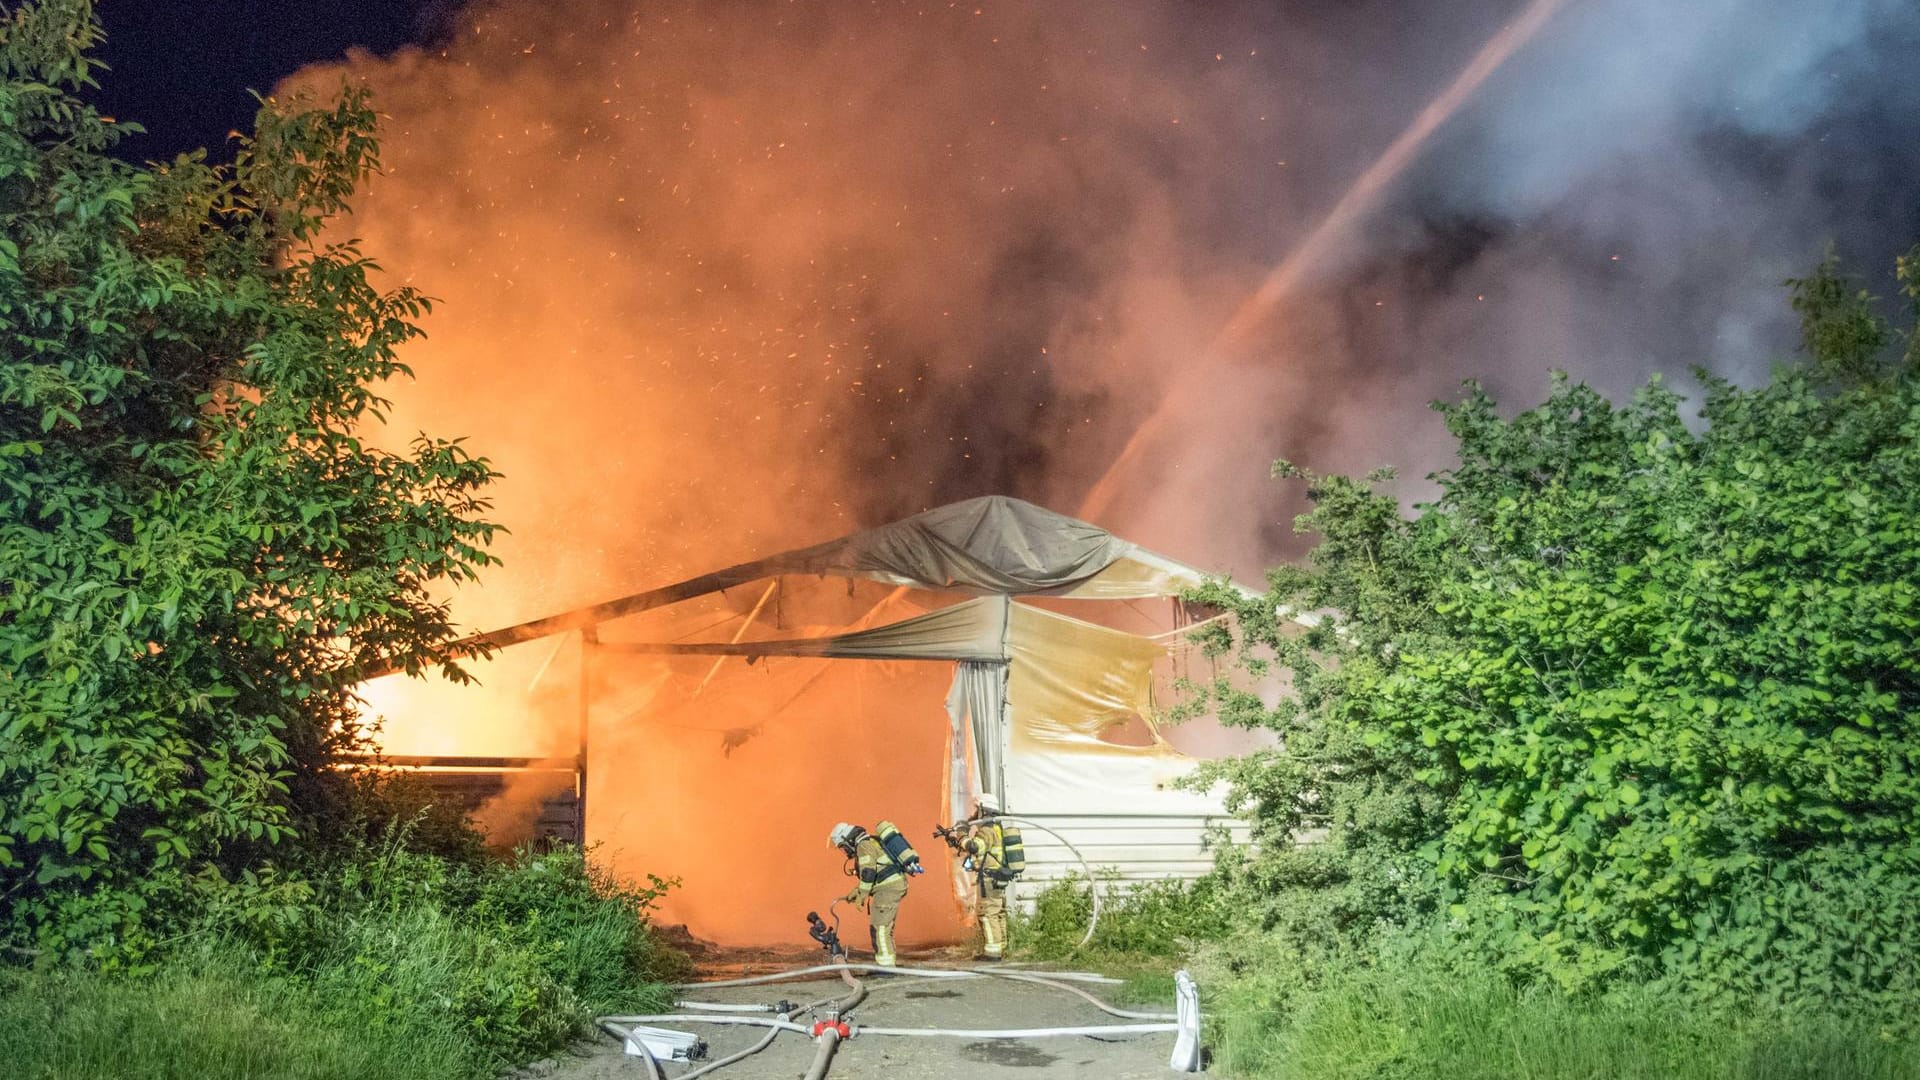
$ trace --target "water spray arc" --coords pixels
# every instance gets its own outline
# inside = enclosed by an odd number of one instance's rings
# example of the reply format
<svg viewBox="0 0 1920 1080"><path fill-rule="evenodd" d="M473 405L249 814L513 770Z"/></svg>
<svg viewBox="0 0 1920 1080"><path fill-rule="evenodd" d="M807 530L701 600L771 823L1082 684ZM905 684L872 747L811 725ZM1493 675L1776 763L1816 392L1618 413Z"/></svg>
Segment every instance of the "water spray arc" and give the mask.
<svg viewBox="0 0 1920 1080"><path fill-rule="evenodd" d="M1506 61L1533 39L1569 0L1534 0L1515 19L1490 38L1463 69L1337 200L1334 206L1238 308L1203 351L1196 366L1204 373L1230 362L1252 332L1262 325L1281 302L1295 293L1310 272L1340 255L1358 222L1376 207L1384 193L1415 158L1436 130L1446 123ZM1183 414L1192 392L1184 389L1203 380L1182 379L1138 427L1082 501L1076 516L1097 521L1110 507L1120 479L1131 471L1136 461L1176 416Z"/></svg>

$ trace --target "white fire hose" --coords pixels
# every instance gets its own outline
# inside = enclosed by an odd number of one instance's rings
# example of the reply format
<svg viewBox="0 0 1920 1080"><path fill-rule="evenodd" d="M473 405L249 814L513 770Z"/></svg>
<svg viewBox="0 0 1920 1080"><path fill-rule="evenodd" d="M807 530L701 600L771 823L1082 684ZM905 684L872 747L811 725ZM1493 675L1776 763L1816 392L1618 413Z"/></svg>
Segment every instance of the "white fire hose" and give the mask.
<svg viewBox="0 0 1920 1080"><path fill-rule="evenodd" d="M691 1080L761 1051L784 1030L813 1036L819 1044L806 1080L824 1080L839 1042L864 1034L876 1036L1023 1040L1038 1038L1123 1035L1173 1032L1176 1037L1170 1065L1180 1071L1197 1072L1201 1065L1198 989L1185 971L1176 972L1176 1014L1146 1013L1117 1008L1068 982L1114 982L1104 977L1079 973L1045 974L984 969L884 968L868 964L839 963L814 966L761 976L683 985L681 991L772 984L834 972L855 989L851 995L831 1001L836 1007L829 1018L808 1028L783 1012L771 1017L735 1014L774 1012L773 1006L676 1001L676 1007L690 1011L666 1014L602 1017L597 1021L604 1030L627 1039L630 1024L683 1023L767 1028L767 1034L757 1045L685 1073L677 1080ZM853 1025L843 1018L867 996L867 990L851 973L882 971L918 978L999 978L1042 985L1072 993L1112 1016L1149 1022L1006 1029L903 1028ZM641 1048L658 1077L658 1064Z"/></svg>
<svg viewBox="0 0 1920 1080"><path fill-rule="evenodd" d="M1177 1036L1169 1065L1178 1071L1199 1072L1201 1064L1199 1003L1197 990L1186 971L1176 972L1176 1014L1151 1013L1120 1009L1075 986L1071 982L1113 984L1119 980L1086 972L1040 973L1001 969L896 967L844 962L810 966L769 975L681 985L678 990L733 988L790 981L835 972L853 989L849 995L802 1007L802 1016L832 1004L828 1019L808 1028L773 1006L676 1000L675 1006L686 1012L641 1016L599 1017L599 1026L627 1042L631 1054L636 1044L657 1078L662 1076L658 1062L629 1035L628 1024L686 1023L767 1028L766 1036L752 1047L696 1068L675 1080L692 1080L764 1050L784 1030L813 1036L818 1048L804 1080L824 1080L839 1042L857 1035L1017 1040L1021 1039L1172 1032ZM1018 1029L972 1029L856 1027L842 1018L867 998L867 988L852 976L854 971L896 974L916 978L997 978L1040 985L1067 992L1118 1018L1145 1022ZM992 815L988 820L1008 822L1042 832L1060 842L1078 859L1088 882L1091 905L1089 924L1075 951L1088 946L1097 928L1101 905L1099 884L1085 856L1064 836L1037 821L1008 815ZM838 914L830 907L837 930Z"/></svg>
<svg viewBox="0 0 1920 1080"><path fill-rule="evenodd" d="M1100 889L1089 862L1079 850L1063 836L1049 827L1032 820L1015 816L995 814L978 820L1004 821L1041 831L1058 841L1070 851L1080 863L1087 880L1091 899L1091 912L1088 926L1082 939L1075 947L1075 952L1086 947L1093 938L1099 919L1101 908Z"/></svg>

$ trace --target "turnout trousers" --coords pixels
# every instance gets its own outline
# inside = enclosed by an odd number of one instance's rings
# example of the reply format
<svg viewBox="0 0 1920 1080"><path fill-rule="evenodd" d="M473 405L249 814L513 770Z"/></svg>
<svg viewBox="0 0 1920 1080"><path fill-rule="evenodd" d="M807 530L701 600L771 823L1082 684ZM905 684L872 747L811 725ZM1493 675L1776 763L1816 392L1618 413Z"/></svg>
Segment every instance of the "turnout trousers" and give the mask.
<svg viewBox="0 0 1920 1080"><path fill-rule="evenodd" d="M894 928L900 906L907 893L907 883L904 875L898 875L873 886L869 911L870 930L876 964L890 968L897 963L894 940Z"/></svg>

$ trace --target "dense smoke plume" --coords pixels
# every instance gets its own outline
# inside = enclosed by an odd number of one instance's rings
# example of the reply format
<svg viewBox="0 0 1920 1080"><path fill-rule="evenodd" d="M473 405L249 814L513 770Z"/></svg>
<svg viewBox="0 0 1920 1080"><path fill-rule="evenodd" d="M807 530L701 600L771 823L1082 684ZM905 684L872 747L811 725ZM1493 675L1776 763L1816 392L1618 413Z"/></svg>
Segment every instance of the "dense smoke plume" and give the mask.
<svg viewBox="0 0 1920 1080"><path fill-rule="evenodd" d="M1330 471L1394 464L1412 478L1445 466L1445 436L1424 406L1472 375L1515 403L1538 397L1553 366L1622 394L1650 373L1702 365L1749 380L1792 346L1778 281L1809 267L1829 241L1875 272L1920 231L1920 84L1899 75L1920 42L1920 12L1903 0L1570 0L1536 38L1498 70L1231 359L1201 355L1241 303L1428 101L1523 5L1512 0L1197 4L1165 2L895 3L492 0L448 17L439 45L302 73L308 88L364 79L386 115L386 171L359 199L351 228L395 275L442 299L394 409L395 432L468 433L508 476L497 493L507 566L455 601L469 625L493 626L589 602L975 494L1004 491L1071 513L1139 425L1177 385L1202 379L1100 522L1167 555L1245 576L1300 549L1285 523L1296 509L1265 481L1276 455ZM495 724L445 704L474 753L551 753L571 736L565 700L548 702L555 735L534 747L510 746L522 703L494 701ZM535 687L547 646L535 645L491 686Z"/></svg>
<svg viewBox="0 0 1920 1080"><path fill-rule="evenodd" d="M1244 296L1518 4L868 4L506 0L449 17L442 47L347 62L388 113L388 174L363 197L354 229L398 273L446 300L395 425L472 432L511 475L501 495L512 565L466 614L491 622L980 492L1007 491L1069 509ZM1117 507L1110 525L1197 561L1247 572L1279 553L1263 464L1280 453L1339 468L1391 462L1416 475L1443 463L1424 403L1474 374L1519 400L1538 393L1548 366L1618 389L1698 362L1750 377L1791 344L1776 285L1835 241L1870 268L1920 225L1911 123L1920 94L1894 67L1920 40L1920 13L1898 0L1574 1L1453 119L1370 219L1209 394L1162 455L1183 466L1177 490ZM300 80L324 88L341 74L328 68Z"/></svg>

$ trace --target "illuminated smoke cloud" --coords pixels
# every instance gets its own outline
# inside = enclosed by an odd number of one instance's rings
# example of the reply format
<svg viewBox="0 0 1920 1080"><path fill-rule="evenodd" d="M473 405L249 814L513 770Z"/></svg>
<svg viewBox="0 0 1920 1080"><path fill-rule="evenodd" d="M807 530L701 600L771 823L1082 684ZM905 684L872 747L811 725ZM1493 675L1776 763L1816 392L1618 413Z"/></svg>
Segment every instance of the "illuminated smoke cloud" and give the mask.
<svg viewBox="0 0 1920 1080"><path fill-rule="evenodd" d="M475 620L522 614L985 491L1009 491L1068 509L1246 293L1489 34L1518 4L1112 4L534 3L482 3L453 18L443 48L349 61L389 114L389 174L363 199L355 229L390 266L447 301L401 401L400 423L473 432L510 473L501 507L515 533L491 603L465 602ZM1894 0L1715 0L1691 6L1634 0L1572 5L1445 130L1375 221L1354 264L1271 321L1266 362L1226 379L1167 452L1176 486L1119 504L1109 524L1196 561L1248 571L1285 549L1263 464L1278 453L1347 469L1394 461L1415 475L1438 464L1439 428L1418 410L1470 373L1524 396L1557 364L1620 390L1650 371L1713 362L1752 371L1786 344L1775 285L1836 236L1858 248L1913 222L1911 192L1911 141L1897 135L1915 94L1892 70L1920 18Z"/></svg>
<svg viewBox="0 0 1920 1080"><path fill-rule="evenodd" d="M508 474L497 493L507 566L455 600L464 623L489 627L616 595L978 493L1006 492L1069 511L1245 298L1475 51L1523 6L1515 2L849 3L493 0L448 15L441 45L303 72L299 85L365 80L386 115L386 172L360 198L350 230L393 272L443 301L409 359L420 379L395 388L394 432L465 433ZM1538 397L1553 366L1622 393L1651 373L1704 364L1750 379L1792 344L1777 285L1834 240L1874 271L1920 230L1920 86L1906 72L1920 44L1920 11L1903 0L1569 0L1566 11L1443 128L1345 250L1269 320L1239 363L1215 373L1102 523L1179 559L1243 574L1301 549L1265 466L1281 455L1327 471L1397 464L1411 478L1446 465L1445 435L1424 406L1476 375L1512 402ZM557 731L536 749L510 747L519 699L444 718L460 744L488 753L559 752L570 721L564 694L540 709ZM540 655L513 670L532 681Z"/></svg>

